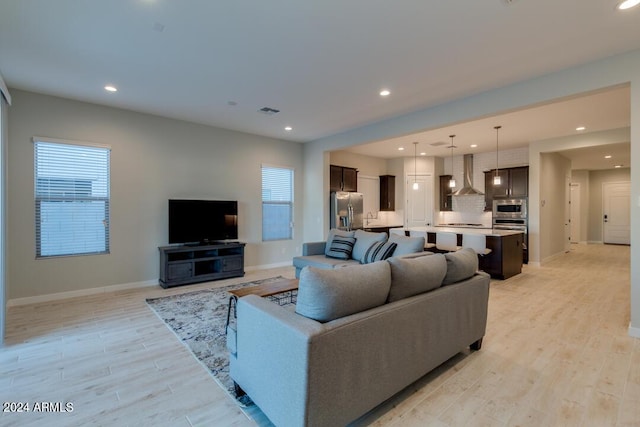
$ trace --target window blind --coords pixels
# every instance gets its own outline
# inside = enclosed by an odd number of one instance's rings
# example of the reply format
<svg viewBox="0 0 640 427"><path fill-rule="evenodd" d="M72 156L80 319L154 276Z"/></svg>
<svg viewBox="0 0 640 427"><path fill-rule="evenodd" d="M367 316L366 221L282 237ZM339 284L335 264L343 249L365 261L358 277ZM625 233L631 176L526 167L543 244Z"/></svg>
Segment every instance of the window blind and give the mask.
<svg viewBox="0 0 640 427"><path fill-rule="evenodd" d="M34 144L35 162L35 211L36 257L43 257L109 253L110 195L110 148L105 148L35 140Z"/></svg>
<svg viewBox="0 0 640 427"><path fill-rule="evenodd" d="M262 240L267 241L292 239L293 221L293 169L262 166Z"/></svg>

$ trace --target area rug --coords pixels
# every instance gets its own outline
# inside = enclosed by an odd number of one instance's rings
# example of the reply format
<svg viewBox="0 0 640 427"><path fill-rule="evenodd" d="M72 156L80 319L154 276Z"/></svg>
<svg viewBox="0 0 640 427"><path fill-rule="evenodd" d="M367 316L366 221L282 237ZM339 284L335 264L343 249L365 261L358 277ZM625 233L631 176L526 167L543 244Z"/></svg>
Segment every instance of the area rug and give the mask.
<svg viewBox="0 0 640 427"><path fill-rule="evenodd" d="M147 304L153 310L190 350L195 357L208 368L214 378L240 405L245 407L254 404L248 396L237 398L234 391L233 382L229 375L229 359L226 344L226 333L225 329L230 295L227 291L281 280L285 277L279 276L272 278L218 288L202 290L164 297L146 299Z"/></svg>

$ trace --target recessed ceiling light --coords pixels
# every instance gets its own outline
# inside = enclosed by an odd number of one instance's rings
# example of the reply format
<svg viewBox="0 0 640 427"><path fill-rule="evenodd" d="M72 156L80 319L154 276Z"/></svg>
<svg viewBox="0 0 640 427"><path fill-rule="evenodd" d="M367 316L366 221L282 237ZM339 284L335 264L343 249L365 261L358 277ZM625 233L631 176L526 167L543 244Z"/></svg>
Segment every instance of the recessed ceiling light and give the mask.
<svg viewBox="0 0 640 427"><path fill-rule="evenodd" d="M107 85L103 88L107 91L112 92L117 92L117 88L115 86L111 85Z"/></svg>
<svg viewBox="0 0 640 427"><path fill-rule="evenodd" d="M389 95L390 95L390 91L386 89L382 90L379 94L381 94L379 95L385 97Z"/></svg>
<svg viewBox="0 0 640 427"><path fill-rule="evenodd" d="M615 165L614 167L616 168L620 168L624 165L618 164L620 165Z"/></svg>
<svg viewBox="0 0 640 427"><path fill-rule="evenodd" d="M426 154L426 152L421 152L420 154L421 156L425 156Z"/></svg>
<svg viewBox="0 0 640 427"><path fill-rule="evenodd" d="M479 146L477 144L473 144L469 146L472 148L476 148Z"/></svg>
<svg viewBox="0 0 640 427"><path fill-rule="evenodd" d="M605 155L604 158L606 159L610 159L613 157L610 155Z"/></svg>
<svg viewBox="0 0 640 427"><path fill-rule="evenodd" d="M619 2L617 5L617 9L621 10L625 10L631 8L640 4L640 0L626 0Z"/></svg>
<svg viewBox="0 0 640 427"><path fill-rule="evenodd" d="M576 128L576 131L583 131L587 128L583 126L580 126Z"/></svg>
<svg viewBox="0 0 640 427"><path fill-rule="evenodd" d="M404 149L404 147L399 147L398 149L399 151L403 151Z"/></svg>
<svg viewBox="0 0 640 427"><path fill-rule="evenodd" d="M292 131L293 128L291 126L287 126L283 129L286 131Z"/></svg>

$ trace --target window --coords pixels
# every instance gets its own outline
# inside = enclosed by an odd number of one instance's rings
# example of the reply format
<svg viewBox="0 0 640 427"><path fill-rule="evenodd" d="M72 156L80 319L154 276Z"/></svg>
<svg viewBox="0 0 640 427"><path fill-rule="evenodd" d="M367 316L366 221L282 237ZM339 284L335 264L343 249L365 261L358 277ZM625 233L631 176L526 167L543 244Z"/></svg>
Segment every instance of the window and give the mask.
<svg viewBox="0 0 640 427"><path fill-rule="evenodd" d="M262 165L262 240L267 241L292 239L293 219L293 170L286 168L270 167Z"/></svg>
<svg viewBox="0 0 640 427"><path fill-rule="evenodd" d="M106 148L48 141L37 139L34 141L35 163L35 205L36 257L40 258L44 257L109 253L110 193L110 149Z"/></svg>

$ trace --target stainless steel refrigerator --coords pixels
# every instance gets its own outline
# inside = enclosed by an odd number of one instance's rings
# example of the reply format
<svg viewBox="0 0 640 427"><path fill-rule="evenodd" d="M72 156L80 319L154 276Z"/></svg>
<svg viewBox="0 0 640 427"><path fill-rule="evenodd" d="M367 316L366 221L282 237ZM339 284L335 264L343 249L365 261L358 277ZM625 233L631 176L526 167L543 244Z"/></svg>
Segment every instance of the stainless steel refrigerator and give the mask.
<svg viewBox="0 0 640 427"><path fill-rule="evenodd" d="M332 192L330 204L330 224L331 228L335 228L343 230L363 229L363 194L354 192Z"/></svg>

